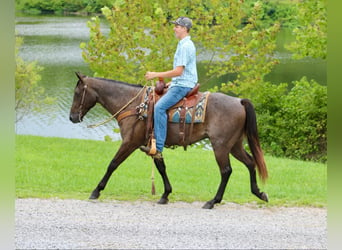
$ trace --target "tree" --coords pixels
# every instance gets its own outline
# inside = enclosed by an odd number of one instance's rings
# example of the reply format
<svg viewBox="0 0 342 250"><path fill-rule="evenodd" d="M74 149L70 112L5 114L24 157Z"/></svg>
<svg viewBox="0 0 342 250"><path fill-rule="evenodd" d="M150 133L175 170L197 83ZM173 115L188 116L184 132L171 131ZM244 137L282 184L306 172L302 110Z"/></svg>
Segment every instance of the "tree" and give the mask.
<svg viewBox="0 0 342 250"><path fill-rule="evenodd" d="M279 27L278 23L268 27L262 27L261 22L263 9L261 2L256 2L252 8L251 15L247 17L243 1L233 0L227 2L194 0L190 1L163 0L155 1L138 0L134 1L126 0L116 0L111 8L105 6L102 11L109 28L108 32L101 30L101 19L95 16L87 23L90 30L90 39L88 43L82 43L83 57L93 71L95 76L108 77L133 83L142 82L145 71L163 71L172 67L172 58L177 41L175 38L169 21L180 16L187 16L193 19L194 25L191 35L195 43L199 54L205 54L206 56L207 78L216 77L229 73L234 73L238 76L222 86L222 91L232 90L236 86L243 85L238 94L251 92L251 88L262 81L263 76L268 73L278 61L272 56L275 45L275 40Z"/></svg>
<svg viewBox="0 0 342 250"><path fill-rule="evenodd" d="M39 105L43 103L51 103L55 100L53 98L43 97L44 92L44 88L38 85L38 83L41 79L41 76L38 74L44 69L35 62L25 62L19 55L19 50L24 40L20 37L16 37L15 56L16 63L15 80L15 100L16 122L20 121L25 115L34 110L38 110Z"/></svg>
<svg viewBox="0 0 342 250"><path fill-rule="evenodd" d="M171 56L173 52L173 35L169 30L168 21L163 11L159 6L157 2L153 4L149 1L137 0L139 1L115 1L111 9L107 7L102 8L102 12L106 19L109 27L109 33L104 35L101 29L99 17L94 17L87 23L90 30L90 40L88 44L82 43L83 57L95 74L95 76L108 77L133 83L137 83L137 79L142 79L145 72L149 69L159 70L171 67L172 63Z"/></svg>
<svg viewBox="0 0 342 250"><path fill-rule="evenodd" d="M294 53L293 56L298 59L303 58L309 56L315 58L320 58L325 59L327 56L327 0L305 0L299 2L298 8L298 12L297 16L299 25L293 31L295 38L294 42L287 46L288 49Z"/></svg>

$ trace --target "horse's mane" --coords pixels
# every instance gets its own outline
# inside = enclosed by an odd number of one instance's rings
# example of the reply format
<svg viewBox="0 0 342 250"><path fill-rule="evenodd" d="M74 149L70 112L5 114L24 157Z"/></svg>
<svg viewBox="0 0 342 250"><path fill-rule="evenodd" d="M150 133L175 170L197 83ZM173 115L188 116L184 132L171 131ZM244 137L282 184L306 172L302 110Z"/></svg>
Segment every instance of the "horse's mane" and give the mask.
<svg viewBox="0 0 342 250"><path fill-rule="evenodd" d="M140 84L133 84L125 82L115 80L106 78L94 77L92 78L105 81L112 83L116 83L120 84L134 87L140 88L144 87Z"/></svg>

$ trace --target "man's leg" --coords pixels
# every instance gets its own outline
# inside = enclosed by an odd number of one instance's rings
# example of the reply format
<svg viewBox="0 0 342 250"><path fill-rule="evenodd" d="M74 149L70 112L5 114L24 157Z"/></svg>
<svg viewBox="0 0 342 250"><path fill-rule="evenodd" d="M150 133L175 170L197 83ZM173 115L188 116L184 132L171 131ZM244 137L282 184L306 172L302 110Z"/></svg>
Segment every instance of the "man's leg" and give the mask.
<svg viewBox="0 0 342 250"><path fill-rule="evenodd" d="M168 92L156 103L155 107L154 116L154 132L156 140L156 147L159 152L162 152L165 142L167 134L167 110L174 105L186 95L191 89L192 88L177 87L173 87L168 90Z"/></svg>

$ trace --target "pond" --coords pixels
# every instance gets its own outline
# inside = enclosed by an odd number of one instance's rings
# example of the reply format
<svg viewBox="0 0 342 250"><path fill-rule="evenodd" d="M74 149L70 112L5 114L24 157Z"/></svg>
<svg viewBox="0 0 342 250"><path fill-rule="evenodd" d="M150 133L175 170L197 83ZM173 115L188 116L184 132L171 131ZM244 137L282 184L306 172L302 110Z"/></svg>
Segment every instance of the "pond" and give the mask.
<svg viewBox="0 0 342 250"><path fill-rule="evenodd" d="M83 123L78 124L74 124L69 121L69 112L73 96L73 90L77 81L74 71L81 72L87 75L92 75L91 71L83 61L81 54L80 43L88 41L89 33L86 23L90 17L70 16L16 16L16 33L25 39L20 51L20 56L27 61L37 61L38 65L43 66L44 70L41 73L42 79L39 84L44 87L47 95L56 98L55 104L42 107L39 112L33 112L26 116L16 124L16 133L54 137L74 138L98 140L104 140L104 136L108 136L114 140L120 139L120 135L113 130L118 126L115 120L96 128L87 128L87 125L97 123L105 119L110 116L103 108L98 105L90 111L84 119ZM291 40L291 35L288 31L280 33L280 42L276 53L281 62L266 78L269 81L274 83L287 82L289 83L294 80L298 80L305 75L310 79L314 79L321 84L326 84L326 62L322 60L308 59L297 61L292 60L290 54L282 48L282 44ZM211 85L222 82L227 76L212 80ZM203 65L199 64L199 76L204 75L203 69Z"/></svg>

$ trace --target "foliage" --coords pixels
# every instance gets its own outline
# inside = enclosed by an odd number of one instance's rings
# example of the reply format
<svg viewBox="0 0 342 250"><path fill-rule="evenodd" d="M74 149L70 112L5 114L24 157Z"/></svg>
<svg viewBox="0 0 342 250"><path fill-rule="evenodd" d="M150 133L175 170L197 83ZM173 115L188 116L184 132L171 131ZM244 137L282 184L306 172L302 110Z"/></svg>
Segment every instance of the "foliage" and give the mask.
<svg viewBox="0 0 342 250"><path fill-rule="evenodd" d="M101 8L105 6L110 6L114 2L111 0L54 0L50 1L40 0L15 0L16 5L16 9L25 12L29 12L34 14L45 13L75 12L92 14L95 13L101 13ZM282 27L293 27L297 22L296 18L294 14L298 0L297 1L287 0L267 0L263 2L263 10L262 21L267 27L276 22L280 22ZM245 0L244 9L249 16L250 10L256 1L254 0ZM157 1L149 1L152 5ZM248 20L246 18L243 22Z"/></svg>
<svg viewBox="0 0 342 250"><path fill-rule="evenodd" d="M327 160L326 156L327 148L327 86L322 86L313 80L309 81L304 76L300 81L296 81L290 91L286 91L287 84L283 84L276 86L266 82L264 86L258 89L253 100L258 114L258 123L260 128L260 135L264 150L267 152L277 156L308 160L313 160L325 162Z"/></svg>
<svg viewBox="0 0 342 250"><path fill-rule="evenodd" d="M278 146L279 131L277 127L277 119L275 115L282 109L282 105L280 101L282 96L286 95L287 91L287 84L283 83L283 84L276 85L266 82L253 91L249 97L253 102L255 109L257 113L258 125L258 129L259 135L263 150L268 153L279 156L285 156L277 150Z"/></svg>
<svg viewBox="0 0 342 250"><path fill-rule="evenodd" d="M275 38L279 28L278 22L270 27L263 27L261 20L263 10L261 2L256 2L249 17L242 11L243 1L231 1L227 2L215 1L156 1L152 4L148 1L138 0L140 1L116 0L112 8L106 7L101 9L109 27L107 34L101 30L101 19L97 16L87 23L90 30L90 42L81 44L84 59L97 76L112 78L134 83L143 78L144 73L148 70L155 71L164 71L172 67L172 58L177 42L174 36L169 20L186 15L193 19L194 25L191 35L196 44L199 54L205 54L206 59L202 61L206 63L208 69L207 78L216 77L229 73L237 73L237 79L230 83L237 84L241 82L250 85L261 81L264 75L270 72L272 66L276 64L277 60L271 56L275 47ZM243 20L247 20L246 25L242 24Z"/></svg>
<svg viewBox="0 0 342 250"><path fill-rule="evenodd" d="M310 56L316 58L321 58L325 59L327 55L327 0L306 0L299 3L297 15L299 26L293 30L294 35L296 36L296 40L286 47L294 53L294 57L298 59L303 57Z"/></svg>
<svg viewBox="0 0 342 250"><path fill-rule="evenodd" d="M44 92L44 88L38 85L38 83L41 79L39 72L44 69L35 62L25 62L19 55L19 50L24 40L20 37L16 37L15 58L16 62L15 81L15 100L16 122L17 122L30 112L33 110L37 110L39 105L44 102L48 104L53 102L55 100L53 98L43 97Z"/></svg>
<svg viewBox="0 0 342 250"><path fill-rule="evenodd" d="M326 161L327 159L327 86L321 86L314 81L309 81L304 77L299 81L294 82L294 87L288 91L288 84L284 83L279 85L257 81L251 84L244 83L239 85L222 85L221 91L229 91L240 96L250 98L255 104L258 115L261 140L265 151L278 156L289 157L298 159ZM308 56L317 57L325 59L326 55L326 38L327 34L326 11L325 1L321 0L317 1L306 0L301 2L298 8L298 15L300 26L294 29L296 36L296 40L287 47L294 52L294 57L299 59Z"/></svg>
<svg viewBox="0 0 342 250"><path fill-rule="evenodd" d="M137 79L142 79L144 74L148 68L158 70L172 67L171 57L174 47L174 42L173 35L169 29L167 17L157 3L153 5L148 1L131 1L129 4L124 1L116 1L112 9L105 7L101 10L108 21L109 31L108 35L103 34L100 23L101 19L98 17L94 17L87 23L90 30L90 40L88 44L82 43L83 57L89 64L90 68L95 72L95 76L107 77L121 80L129 82L136 83Z"/></svg>
<svg viewBox="0 0 342 250"><path fill-rule="evenodd" d="M268 25L269 26L273 23L278 22L280 23L282 27L291 28L298 23L295 14L297 8L297 4L295 1L269 0L265 0L267 1L262 1L263 12L262 21L264 25ZM255 2L255 0L246 0L246 5L247 3L250 8ZM247 12L248 14L248 10L247 8Z"/></svg>
<svg viewBox="0 0 342 250"><path fill-rule="evenodd" d="M106 5L110 4L111 0L52 0L48 1L42 0L16 0L16 9L21 10L25 12L51 13L72 12L82 12L99 13L101 8Z"/></svg>
<svg viewBox="0 0 342 250"><path fill-rule="evenodd" d="M208 27L203 27L203 21L199 27L199 37L207 37L200 40L200 46L209 56L210 60L206 61L208 69L207 77L218 77L230 73L236 73L236 79L232 79L221 85L220 90L224 92L232 92L235 94L248 96L252 86L259 84L263 81L263 77L271 71L274 65L278 63L278 60L272 56L275 48L275 39L280 27L278 22L269 27L265 27L262 23L263 10L261 2L256 2L251 9L251 13L248 17L245 12L241 11L242 3L237 1L231 1L230 5L220 10L220 6L210 6L210 13L203 15L210 19L211 15L215 20L215 25L211 25L207 22ZM245 19L247 20L245 24L240 23ZM236 86L240 86L238 92Z"/></svg>
<svg viewBox="0 0 342 250"><path fill-rule="evenodd" d="M294 158L310 160L317 160L326 161L327 141L326 135L327 133L327 87L319 85L318 83L313 80L309 82L304 76L300 81L296 81L294 86L287 95L282 96L281 101L282 109L275 115L277 120L278 140L278 144L286 157L290 156Z"/></svg>

